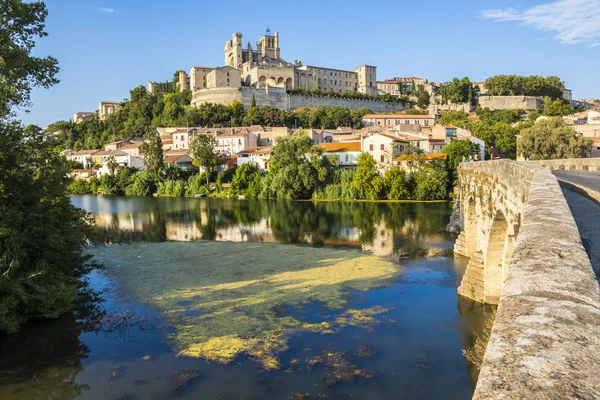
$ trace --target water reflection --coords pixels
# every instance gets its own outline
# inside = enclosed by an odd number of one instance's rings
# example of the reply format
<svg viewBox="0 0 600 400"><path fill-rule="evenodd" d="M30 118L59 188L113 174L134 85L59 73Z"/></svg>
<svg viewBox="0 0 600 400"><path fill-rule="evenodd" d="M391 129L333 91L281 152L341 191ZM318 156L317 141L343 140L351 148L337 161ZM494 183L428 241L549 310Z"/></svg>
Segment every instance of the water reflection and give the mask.
<svg viewBox="0 0 600 400"><path fill-rule="evenodd" d="M73 204L94 214L97 230L95 241L102 242L147 241L184 241L207 240L243 242L269 242L310 244L320 246L338 246L362 249L383 257L402 257L418 258L427 255L429 246L447 241L444 229L450 211L449 206L441 204L405 203L276 202L243 200L160 198L156 199L89 196L73 196Z"/></svg>

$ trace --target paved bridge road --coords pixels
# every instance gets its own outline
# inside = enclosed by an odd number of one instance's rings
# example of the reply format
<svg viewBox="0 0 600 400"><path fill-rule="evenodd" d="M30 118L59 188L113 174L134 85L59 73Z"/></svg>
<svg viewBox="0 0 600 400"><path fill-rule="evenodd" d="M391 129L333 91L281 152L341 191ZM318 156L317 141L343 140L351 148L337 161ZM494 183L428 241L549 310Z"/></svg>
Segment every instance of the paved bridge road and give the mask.
<svg viewBox="0 0 600 400"><path fill-rule="evenodd" d="M597 277L600 278L600 205L586 197L573 191L563 189L563 192L578 227L583 242ZM600 172L560 171L552 171L558 179L581 186L586 187L600 193Z"/></svg>

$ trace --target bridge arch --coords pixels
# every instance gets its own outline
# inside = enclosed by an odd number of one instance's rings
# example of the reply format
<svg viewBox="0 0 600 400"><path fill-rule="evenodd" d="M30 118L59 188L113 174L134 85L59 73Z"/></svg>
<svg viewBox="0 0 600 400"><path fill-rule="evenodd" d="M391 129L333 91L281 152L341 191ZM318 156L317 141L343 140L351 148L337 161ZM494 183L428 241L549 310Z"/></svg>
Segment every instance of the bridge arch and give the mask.
<svg viewBox="0 0 600 400"><path fill-rule="evenodd" d="M497 211L493 217L487 240L487 247L485 256L484 271L484 302L496 304L498 303L501 295L504 276L504 269L506 250L508 242L508 224L502 211Z"/></svg>

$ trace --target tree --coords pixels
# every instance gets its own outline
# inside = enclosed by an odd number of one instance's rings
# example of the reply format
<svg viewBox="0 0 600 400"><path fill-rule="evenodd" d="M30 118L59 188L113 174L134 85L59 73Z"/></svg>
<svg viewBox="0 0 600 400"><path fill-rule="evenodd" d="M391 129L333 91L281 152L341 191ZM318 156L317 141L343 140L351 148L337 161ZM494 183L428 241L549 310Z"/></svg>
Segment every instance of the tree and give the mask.
<svg viewBox="0 0 600 400"><path fill-rule="evenodd" d="M430 102L430 94L424 89L424 85L419 85L418 84L417 89L415 94L417 98L417 106L422 109L428 107L428 106Z"/></svg>
<svg viewBox="0 0 600 400"><path fill-rule="evenodd" d="M106 162L106 166L110 172L110 176L114 176L114 172L118 166L118 164L114 156L110 155Z"/></svg>
<svg viewBox="0 0 600 400"><path fill-rule="evenodd" d="M23 133L25 138L35 138L41 136L42 132L43 132L42 128L36 125L31 124L24 128Z"/></svg>
<svg viewBox="0 0 600 400"><path fill-rule="evenodd" d="M473 156L479 152L479 146L469 140L452 140L449 144L442 149L442 153L447 154L446 166L450 177L448 184L449 184L448 190L452 190L458 178L457 168L462 161L470 156Z"/></svg>
<svg viewBox="0 0 600 400"><path fill-rule="evenodd" d="M163 156L162 141L157 133L151 132L146 135L145 142L141 144L141 149L143 153L144 161L147 170L156 180L159 176L163 168Z"/></svg>
<svg viewBox="0 0 600 400"><path fill-rule="evenodd" d="M461 111L452 111L444 114L435 122L438 124L450 124L459 127L468 129L472 123L468 120L469 114L465 112Z"/></svg>
<svg viewBox="0 0 600 400"><path fill-rule="evenodd" d="M45 36L44 23L47 14L45 5L41 2L25 3L15 0L7 0L0 3L0 144L1 151L0 164L0 332L16 332L22 323L35 318L55 318L73 307L78 297L78 288L86 284L80 279L94 267L82 252L86 237L90 234L90 225L85 212L76 208L71 204L68 192L70 180L65 175L71 170L65 159L54 152L52 143L43 141L39 135L25 139L27 134L18 122L8 120L16 107L29 105L30 90L36 86L48 87L56 82L57 62L52 58L35 58L30 55L36 36Z"/></svg>
<svg viewBox="0 0 600 400"><path fill-rule="evenodd" d="M203 168L206 173L206 184L209 185L209 176L216 164L216 156L213 149L216 147L216 141L213 136L206 134L200 134L195 137L190 145L190 151L194 159L193 161L193 165Z"/></svg>
<svg viewBox="0 0 600 400"><path fill-rule="evenodd" d="M516 153L517 135L519 130L506 123L498 122L490 125L483 123L478 124L474 130L474 135L485 142L489 154L489 148L493 146L499 149L500 154L503 158L516 159Z"/></svg>
<svg viewBox="0 0 600 400"><path fill-rule="evenodd" d="M567 124L559 117L535 123L532 127L522 130L518 145L518 154L527 160L561 159L566 158L579 158L588 157L592 149L593 141L584 137L573 128L566 125Z"/></svg>
<svg viewBox="0 0 600 400"><path fill-rule="evenodd" d="M410 177L402 167L394 167L387 170L384 175L384 179L385 189L387 193L387 198L391 200L405 200L410 198L411 194L411 190Z"/></svg>
<svg viewBox="0 0 600 400"><path fill-rule="evenodd" d="M573 113L573 109L570 104L567 100L556 98L558 99L553 100L549 97L544 97L543 102L543 109L542 114L545 116L565 116Z"/></svg>
<svg viewBox="0 0 600 400"><path fill-rule="evenodd" d="M235 170L235 173L231 182L231 190L233 194L238 195L245 195L247 190L254 181L257 174L258 176L258 170L252 163L246 163L241 166Z"/></svg>
<svg viewBox="0 0 600 400"><path fill-rule="evenodd" d="M473 86L468 77L466 77L459 79L455 77L451 81L446 83L440 87L439 92L442 98L442 103L452 103L456 104L463 103L474 103L476 96L478 92L478 88Z"/></svg>
<svg viewBox="0 0 600 400"><path fill-rule="evenodd" d="M319 189L324 186L327 176L326 160L322 158L323 149L313 146L312 138L299 128L291 138L280 139L274 147L271 158L270 169L273 175L269 195L281 199L308 199Z"/></svg>
<svg viewBox="0 0 600 400"><path fill-rule="evenodd" d="M58 63L56 59L49 56L44 58L34 57L30 54L35 46L35 38L47 36L45 30L45 19L47 15L47 10L44 2L34 2L28 3L18 0L5 0L0 3L0 61L0 118L7 117L13 107L29 105L30 93L33 87L40 86L47 88L57 83Z"/></svg>
<svg viewBox="0 0 600 400"><path fill-rule="evenodd" d="M357 159L357 166L352 185L356 191L360 199L376 200L380 199L384 188L384 183L382 178L379 174L377 168L377 164L372 155L366 152L362 152Z"/></svg>
<svg viewBox="0 0 600 400"><path fill-rule="evenodd" d="M539 76L498 75L497 75L487 78L484 85L489 95L498 96L547 96L554 100L562 97L565 89L564 83L557 76L549 76L545 77Z"/></svg>

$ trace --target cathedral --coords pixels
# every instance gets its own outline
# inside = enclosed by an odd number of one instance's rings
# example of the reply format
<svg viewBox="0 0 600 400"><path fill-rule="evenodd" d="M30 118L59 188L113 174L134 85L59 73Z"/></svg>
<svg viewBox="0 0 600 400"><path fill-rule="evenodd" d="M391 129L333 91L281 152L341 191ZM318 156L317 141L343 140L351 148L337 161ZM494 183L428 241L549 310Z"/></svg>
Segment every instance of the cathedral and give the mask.
<svg viewBox="0 0 600 400"><path fill-rule="evenodd" d="M303 65L302 61L288 62L280 57L279 32L272 33L267 27L266 34L257 41L254 49L249 41L247 47L243 47L242 32L233 33L232 39L225 42L224 51L225 65L240 72L240 85L250 87L263 87L267 85L271 87L281 87L289 90L298 88L315 89L325 92L340 92L355 91L371 95L377 95L376 72L376 66L363 65L352 71L307 65Z"/></svg>

